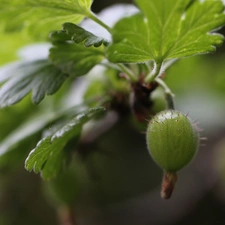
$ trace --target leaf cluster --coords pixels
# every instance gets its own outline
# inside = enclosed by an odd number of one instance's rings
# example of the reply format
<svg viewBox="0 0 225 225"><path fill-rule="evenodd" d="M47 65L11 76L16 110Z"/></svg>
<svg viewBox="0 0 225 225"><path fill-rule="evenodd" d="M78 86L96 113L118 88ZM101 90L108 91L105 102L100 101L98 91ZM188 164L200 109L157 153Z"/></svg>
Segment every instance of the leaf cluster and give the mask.
<svg viewBox="0 0 225 225"><path fill-rule="evenodd" d="M223 26L225 22L224 6L221 1L210 1L188 0L179 1L173 0L164 1L164 0L159 1L155 0L151 1L145 0L135 0L142 12L128 18L124 18L117 23L113 29L113 42L108 51L108 57L110 61L127 63L136 62L141 62L151 60L159 62L173 58L179 58L199 54L207 53L215 51L215 46L221 45L223 41L223 36L214 32L216 28Z"/></svg>
<svg viewBox="0 0 225 225"><path fill-rule="evenodd" d="M44 136L30 153L25 164L26 170L41 174L44 179L50 179L58 175L67 163L71 155L70 149L76 149L84 124L105 112L106 101L111 102L116 98L122 101L124 96L128 99L132 84L140 80L145 76L154 73L153 80L159 76L167 61L174 59L213 52L223 41L224 37L215 31L225 24L224 5L222 1L179 0L134 0L140 11L132 16L122 18L111 28L90 11L92 0L10 0L0 0L1 5L0 14L1 23L0 30L6 34L5 39L12 35L18 39L25 33L29 36L29 40L46 40L47 34L51 32L49 40L51 44L48 58L33 60L20 60L14 64L10 64L0 69L0 107L2 108L18 103L30 95L34 104L40 104L46 95L58 94L61 90L64 96L68 93L68 89L72 87L77 77L94 74L93 69L100 65L105 68L101 71L103 78L93 79L85 93L82 106L95 106L84 111L76 110L72 113L66 107L61 111L49 105L60 104L58 97L46 100L39 106L50 110L39 110L37 114L33 112L25 119L10 133L5 135L0 145L0 155L4 155L10 152L15 146L34 135L38 140L42 134ZM84 29L80 23L84 18L88 18L99 24L111 34L112 41L107 40L103 37L99 37L89 31ZM52 130L44 133L51 124ZM145 86L151 82L147 78ZM87 99L92 99L91 103L86 103ZM155 69L154 65L161 65Z"/></svg>

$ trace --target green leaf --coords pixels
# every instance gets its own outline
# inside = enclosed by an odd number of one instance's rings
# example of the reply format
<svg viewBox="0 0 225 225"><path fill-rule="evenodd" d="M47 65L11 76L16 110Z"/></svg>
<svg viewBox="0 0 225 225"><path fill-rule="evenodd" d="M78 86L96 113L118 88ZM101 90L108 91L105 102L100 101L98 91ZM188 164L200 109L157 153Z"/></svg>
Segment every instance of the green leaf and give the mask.
<svg viewBox="0 0 225 225"><path fill-rule="evenodd" d="M43 0L27 0L28 4L33 7L39 7L43 8L44 7L55 10L64 10L70 12L71 12L74 14L80 14L85 15L89 13L91 5L93 0L47 0L49 1Z"/></svg>
<svg viewBox="0 0 225 225"><path fill-rule="evenodd" d="M26 140L31 139L32 136L36 136L42 134L42 137L44 137L52 135L71 120L75 115L87 108L87 104L94 102L96 103L96 99L89 99L80 104L76 105L72 105L65 107L60 106L56 108L50 109L45 105L49 105L49 101L45 104L41 106L42 110L38 111L31 105L33 112L31 116L27 108L22 110L22 112L18 112L17 108L22 104L17 104L15 107L5 108L0 111L0 127L8 126L1 130L0 135L0 157L11 151L16 152ZM29 99L26 100L30 103ZM9 126L10 122L11 126Z"/></svg>
<svg viewBox="0 0 225 225"><path fill-rule="evenodd" d="M72 23L66 23L64 24L63 25L63 29L71 38L74 42L78 44L79 43L84 42L84 44L86 47L95 46L93 47L98 47L102 45L103 43L106 47L109 43L110 42L105 39L100 37L98 37L82 28Z"/></svg>
<svg viewBox="0 0 225 225"><path fill-rule="evenodd" d="M58 42L54 47L50 49L50 58L56 67L60 68L63 72L68 74L72 76L79 76L84 75L96 65L100 63L104 58L104 54L103 49L102 47L98 48L91 47L87 48L82 44L64 43L62 43Z"/></svg>
<svg viewBox="0 0 225 225"><path fill-rule="evenodd" d="M223 40L223 36L215 33L215 29L217 29L225 24L224 4L220 0L216 1L184 0L180 1L176 0L136 0L137 5L138 5L143 13L139 13L130 17L120 20L113 29L113 43L109 48L107 53L110 61L115 62L121 62L125 63L140 62L151 60L158 62L173 58L177 58L212 52L215 50L215 47L221 44Z"/></svg>
<svg viewBox="0 0 225 225"><path fill-rule="evenodd" d="M49 37L51 42L56 45L57 45L58 41L60 44L60 42L65 43L66 41L70 41L71 40L71 36L68 35L65 31L61 30L59 31L54 31L50 33L50 37Z"/></svg>
<svg viewBox="0 0 225 225"><path fill-rule="evenodd" d="M74 139L77 141L81 133L83 124L92 119L98 114L104 112L106 108L100 107L94 108L88 110L83 113L78 114L73 120L55 133L54 135L46 137L37 144L36 148L32 150L26 160L25 164L25 168L29 171L33 171L37 173L41 172L41 176L45 179L50 179L57 175L61 170L65 163L66 157L66 152L64 148L70 139Z"/></svg>
<svg viewBox="0 0 225 225"><path fill-rule="evenodd" d="M11 35L8 33L1 33L1 36L0 41L1 39L0 46L0 66L6 64L6 63L14 61L18 59L18 54L17 54L20 47L28 44L31 43L32 39L30 37L26 37L25 34L22 39L21 36L21 35L17 33L18 34Z"/></svg>
<svg viewBox="0 0 225 225"><path fill-rule="evenodd" d="M0 143L0 156L13 149L13 147L17 145L22 141L28 138L34 134L41 131L46 125L52 122L60 116L56 113L50 112L43 112L42 114L38 112L38 115L33 116L26 121L20 126L14 130Z"/></svg>
<svg viewBox="0 0 225 225"><path fill-rule="evenodd" d="M22 62L8 70L8 79L4 85L0 89L0 106L3 107L17 103L21 100L32 91L32 99L33 103L37 104L41 102L46 95L50 95L55 93L61 86L68 77L68 75L64 74L61 70L57 68L51 63L47 60L35 60L37 61L26 62Z"/></svg>
<svg viewBox="0 0 225 225"><path fill-rule="evenodd" d="M1 4L0 15L1 23L5 25L5 30L18 31L25 28L30 30L30 35L43 35L43 31L44 33L45 38L49 29L54 30L60 29L61 24L69 21L76 23L80 22L84 17L90 14L90 7L92 3L92 0L30 0L1 0Z"/></svg>

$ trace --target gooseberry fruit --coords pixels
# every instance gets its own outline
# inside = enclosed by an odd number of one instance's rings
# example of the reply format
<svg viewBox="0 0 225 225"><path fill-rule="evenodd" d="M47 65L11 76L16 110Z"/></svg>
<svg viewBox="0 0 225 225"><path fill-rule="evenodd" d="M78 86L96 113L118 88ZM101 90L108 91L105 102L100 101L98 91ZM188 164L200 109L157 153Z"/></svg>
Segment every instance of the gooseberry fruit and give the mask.
<svg viewBox="0 0 225 225"><path fill-rule="evenodd" d="M197 129L191 122L187 116L178 111L174 110L166 110L157 114L150 120L147 131L147 145L150 153L152 157L155 161L164 171L164 180L163 180L161 196L166 199L169 198L172 193L175 183L177 179L176 172L187 165L193 158L197 151L199 142L199 137Z"/></svg>

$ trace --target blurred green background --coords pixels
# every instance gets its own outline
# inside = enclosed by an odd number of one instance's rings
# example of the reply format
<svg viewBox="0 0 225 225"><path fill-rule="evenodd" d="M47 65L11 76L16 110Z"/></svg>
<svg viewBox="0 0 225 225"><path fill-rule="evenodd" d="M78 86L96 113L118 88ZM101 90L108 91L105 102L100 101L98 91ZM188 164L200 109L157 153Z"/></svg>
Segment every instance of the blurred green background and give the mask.
<svg viewBox="0 0 225 225"><path fill-rule="evenodd" d="M59 224L59 216L65 203L73 206L79 225L200 225L225 225L225 219L225 43L213 54L193 57L180 60L169 69L165 80L175 95L176 108L189 115L192 119L197 121L202 129L201 136L207 137L208 141L202 141L199 151L194 161L189 166L178 173L179 179L172 199L168 201L161 200L159 195L162 172L151 159L148 153L145 142L145 128L138 129L126 118L117 121L113 127L102 135L93 146L86 146L87 154L78 155L74 158L69 170L60 178L52 182L43 182L39 176L28 172L24 168L24 161L27 155L41 137L41 133L31 136L28 141L23 141L18 148L14 146L13 150L0 158L0 225L42 225ZM60 102L64 95L65 90L74 88L72 84L67 84L55 95L47 98L38 106L34 106L30 101L30 96L18 104L9 108L1 109L0 114L0 140L4 139L10 132L18 127L24 120L35 112L40 112L47 107L54 109ZM14 53L22 44L33 43L26 35L20 42L10 40L11 36L6 38L2 35L0 65L18 58ZM96 13L107 6L117 3L129 3L133 1L95 0L92 8ZM225 29L221 29L221 33L225 34ZM115 118L112 113L109 119ZM60 195L63 188L64 194Z"/></svg>

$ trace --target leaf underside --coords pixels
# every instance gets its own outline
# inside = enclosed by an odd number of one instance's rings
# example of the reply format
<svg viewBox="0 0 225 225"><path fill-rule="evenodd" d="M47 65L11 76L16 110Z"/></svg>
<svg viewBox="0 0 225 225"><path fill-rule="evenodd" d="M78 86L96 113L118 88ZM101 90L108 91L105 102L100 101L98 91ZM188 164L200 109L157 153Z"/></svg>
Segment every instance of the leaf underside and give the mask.
<svg viewBox="0 0 225 225"><path fill-rule="evenodd" d="M108 49L107 54L110 61L115 62L131 63L136 62L142 62L152 60L157 62L161 62L168 59L185 57L194 55L207 53L215 51L215 47L221 44L224 39L222 35L215 33L215 29L219 28L225 24L224 6L221 0L216 1L184 0L180 1L176 0L135 0L142 12L127 18L121 20L113 27L113 43Z"/></svg>
<svg viewBox="0 0 225 225"><path fill-rule="evenodd" d="M52 95L58 90L68 77L68 75L64 73L53 65L47 60L38 60L30 62L22 62L13 67L7 71L9 78L0 89L0 107L3 107L15 104L23 99L27 95L32 91L32 99L33 103L38 104L44 99L45 95Z"/></svg>
<svg viewBox="0 0 225 225"><path fill-rule="evenodd" d="M104 112L106 108L100 107L96 108L92 108L84 112L79 114L72 120L54 134L50 136L48 136L43 139L37 144L36 148L32 150L26 160L25 164L25 168L29 171L33 171L37 173L41 172L41 176L45 179L48 180L56 176L61 170L65 164L67 158L68 152L64 149L67 143L72 139L78 141L82 128L83 124L92 119L98 114Z"/></svg>
<svg viewBox="0 0 225 225"><path fill-rule="evenodd" d="M72 76L80 76L84 75L91 70L94 66L98 64L104 59L104 55L103 48L98 48L92 47L86 48L82 43L80 44L71 43L67 42L60 42L59 40L64 40L68 37L64 34L60 32L58 38L57 36L56 38L57 34L54 34L54 40L58 39L58 42L54 42L55 46L50 49L50 54L49 56L54 65L62 70L63 72L68 74Z"/></svg>
<svg viewBox="0 0 225 225"><path fill-rule="evenodd" d="M53 30L60 29L61 24L70 21L70 22L79 23L90 11L92 0L47 0L49 1L43 0L1 0L1 6L0 13L1 23L4 27L4 31L19 31L25 29L30 31L29 33L33 36L41 36L44 32L45 38L49 30Z"/></svg>

